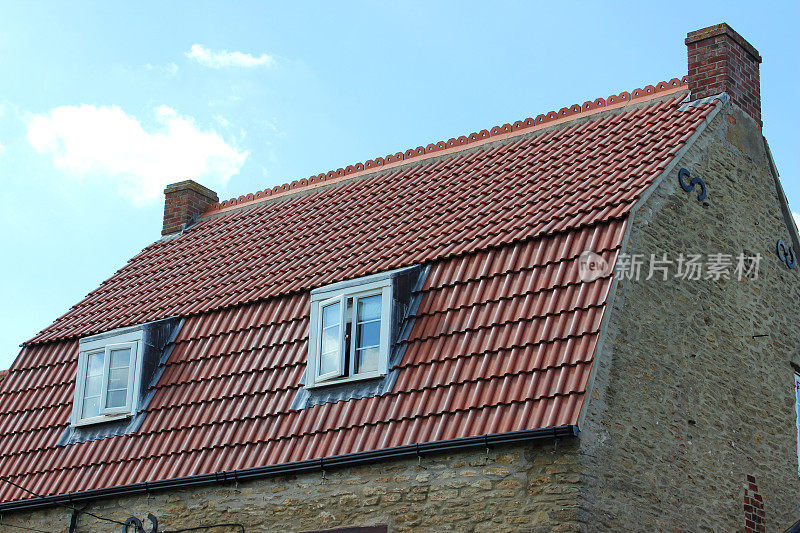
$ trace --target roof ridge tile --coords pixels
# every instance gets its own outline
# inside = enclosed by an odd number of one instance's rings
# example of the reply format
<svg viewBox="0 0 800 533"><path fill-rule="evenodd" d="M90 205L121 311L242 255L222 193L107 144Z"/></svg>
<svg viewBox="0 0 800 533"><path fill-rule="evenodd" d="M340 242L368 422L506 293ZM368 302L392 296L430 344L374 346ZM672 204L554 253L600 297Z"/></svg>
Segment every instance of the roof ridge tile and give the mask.
<svg viewBox="0 0 800 533"><path fill-rule="evenodd" d="M433 143L380 157L304 178L298 179L253 193L248 194L211 204L201 216L211 215L287 193L308 189L320 184L366 171L374 170L387 165L396 164L423 156L476 143L482 143L515 133L552 123L556 121L592 114L606 109L649 99L662 94L688 87L688 75L681 78L674 78L628 92L624 91L618 94L585 102L581 105L576 104L530 118L519 120L511 124L505 124L447 140Z"/></svg>

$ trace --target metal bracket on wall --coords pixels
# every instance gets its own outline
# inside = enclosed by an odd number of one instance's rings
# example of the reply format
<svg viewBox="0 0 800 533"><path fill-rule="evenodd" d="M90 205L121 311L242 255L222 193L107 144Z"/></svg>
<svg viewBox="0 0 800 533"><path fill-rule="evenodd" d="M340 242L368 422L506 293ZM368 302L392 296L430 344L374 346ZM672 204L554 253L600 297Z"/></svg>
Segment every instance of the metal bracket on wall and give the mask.
<svg viewBox="0 0 800 533"><path fill-rule="evenodd" d="M787 246L781 238L777 242L777 254L780 260L785 263L788 268L793 269L797 266L796 256L792 246Z"/></svg>
<svg viewBox="0 0 800 533"><path fill-rule="evenodd" d="M68 533L75 533L77 529L77 522L80 512L78 509L73 509L70 520L70 523Z"/></svg>
<svg viewBox="0 0 800 533"><path fill-rule="evenodd" d="M689 192L693 191L696 185L699 185L701 189L698 194L697 200L702 203L707 197L706 185L702 179L698 177L691 178L690 172L686 168L681 168L678 173L678 180L680 185L683 190Z"/></svg>
<svg viewBox="0 0 800 533"><path fill-rule="evenodd" d="M151 523L153 528L148 532L144 528L142 523L137 517L130 517L124 522L123 529L123 533L129 533L129 527L133 525L133 530L135 533L158 533L158 522L156 518L152 513L148 513L147 517Z"/></svg>

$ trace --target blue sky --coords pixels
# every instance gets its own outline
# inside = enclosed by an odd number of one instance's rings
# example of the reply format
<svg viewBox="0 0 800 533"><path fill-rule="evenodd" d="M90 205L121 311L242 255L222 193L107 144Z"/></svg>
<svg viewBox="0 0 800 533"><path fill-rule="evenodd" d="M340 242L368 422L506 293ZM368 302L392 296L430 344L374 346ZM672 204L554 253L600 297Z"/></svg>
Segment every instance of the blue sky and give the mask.
<svg viewBox="0 0 800 533"><path fill-rule="evenodd" d="M792 207L800 211L800 159L797 134L800 50L796 27L800 11L797 3L711 2L632 3L462 2L36 2L0 1L0 185L0 251L0 369L8 367L24 342L77 302L145 246L160 237L164 184L186 178L197 179L225 199L379 156L501 124L686 74L685 33L725 20L760 50L764 127Z"/></svg>

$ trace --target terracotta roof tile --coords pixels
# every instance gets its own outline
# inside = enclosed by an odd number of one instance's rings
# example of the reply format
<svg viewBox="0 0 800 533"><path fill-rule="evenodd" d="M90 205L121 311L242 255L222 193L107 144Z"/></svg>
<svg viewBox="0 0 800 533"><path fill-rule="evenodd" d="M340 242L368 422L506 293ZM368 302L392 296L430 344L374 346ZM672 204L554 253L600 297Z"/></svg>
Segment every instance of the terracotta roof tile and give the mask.
<svg viewBox="0 0 800 533"><path fill-rule="evenodd" d="M25 345L0 387L0 474L41 494L54 494L288 462L438 440L577 423L611 283L609 276L585 283L578 275L578 256L589 249L615 263L631 206L703 121L715 104L680 108L680 82L602 100L371 161L222 204L177 238L155 242ZM429 266L409 335L401 341L405 351L392 370L398 374L391 390L379 396L291 409L305 370L310 290L321 285L414 264ZM65 446L56 444L70 417L79 337L169 316L183 316L184 322L154 390L143 424L136 433ZM30 497L8 484L0 484L0 502Z"/></svg>

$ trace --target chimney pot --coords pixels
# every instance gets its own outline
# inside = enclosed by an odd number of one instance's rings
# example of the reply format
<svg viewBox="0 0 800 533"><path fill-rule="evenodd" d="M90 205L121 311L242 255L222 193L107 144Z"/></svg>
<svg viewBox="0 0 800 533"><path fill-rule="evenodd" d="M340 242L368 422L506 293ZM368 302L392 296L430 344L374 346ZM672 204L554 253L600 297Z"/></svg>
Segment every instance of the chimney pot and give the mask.
<svg viewBox="0 0 800 533"><path fill-rule="evenodd" d="M165 203L162 235L170 235L181 231L193 223L205 210L208 206L219 201L215 192L192 180L187 180L168 185L165 189Z"/></svg>
<svg viewBox="0 0 800 533"><path fill-rule="evenodd" d="M763 61L757 50L726 23L722 23L688 33L686 40L688 55L688 72L689 88L694 99L699 99L725 92L730 96L732 102L762 125L761 112L759 64Z"/></svg>

